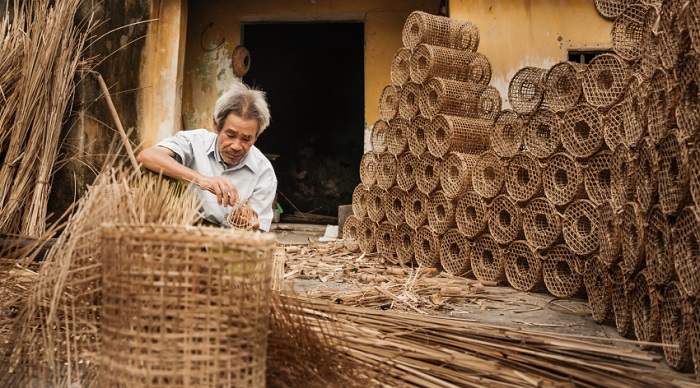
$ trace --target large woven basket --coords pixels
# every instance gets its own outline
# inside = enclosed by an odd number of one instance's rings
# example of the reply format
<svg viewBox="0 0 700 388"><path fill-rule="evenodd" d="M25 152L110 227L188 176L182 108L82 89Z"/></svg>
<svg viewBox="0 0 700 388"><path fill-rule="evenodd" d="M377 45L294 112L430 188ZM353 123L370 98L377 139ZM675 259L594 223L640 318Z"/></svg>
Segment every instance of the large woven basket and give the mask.
<svg viewBox="0 0 700 388"><path fill-rule="evenodd" d="M426 224L418 229L414 243L414 253L416 262L422 267L431 268L437 268L440 263L440 236L436 235Z"/></svg>
<svg viewBox="0 0 700 388"><path fill-rule="evenodd" d="M390 85L385 86L380 95L379 106L380 118L385 121L388 121L392 119L397 115L398 111L399 104L401 92L401 87L394 85L390 84Z"/></svg>
<svg viewBox="0 0 700 388"><path fill-rule="evenodd" d="M376 230L376 250L386 261L395 264L399 263L396 254L396 249L394 243L394 236L396 233L396 227L387 221L379 223Z"/></svg>
<svg viewBox="0 0 700 388"><path fill-rule="evenodd" d="M612 154L609 150L598 151L598 152L590 157L587 161L584 173L584 186L590 200L597 204L610 200L612 191L611 184L611 166Z"/></svg>
<svg viewBox="0 0 700 388"><path fill-rule="evenodd" d="M406 265L414 261L414 244L416 237L416 231L406 223L401 223L396 229L396 233L394 236L394 245L396 252L397 259L401 265Z"/></svg>
<svg viewBox="0 0 700 388"><path fill-rule="evenodd" d="M429 195L427 214L428 218L428 223L431 230L438 235L442 235L450 229L456 228L455 211L455 201L446 197L443 191L437 190Z"/></svg>
<svg viewBox="0 0 700 388"><path fill-rule="evenodd" d="M491 145L494 152L499 156L505 158L511 157L522 149L524 140L524 118L513 110L502 110L496 118L491 135Z"/></svg>
<svg viewBox="0 0 700 388"><path fill-rule="evenodd" d="M556 205L560 206L565 205L582 196L584 180L584 173L581 164L576 161L570 154L564 152L555 154L547 160L547 163L543 173L543 186L545 196Z"/></svg>
<svg viewBox="0 0 700 388"><path fill-rule="evenodd" d="M410 61L412 54L412 50L406 47L399 48L392 59L390 74L392 84L396 86L401 86L410 80Z"/></svg>
<svg viewBox="0 0 700 388"><path fill-rule="evenodd" d="M552 295L563 298L573 297L578 294L583 284L583 276L576 271L578 256L562 243L549 249L543 258L543 276L545 285L547 289Z"/></svg>
<svg viewBox="0 0 700 388"><path fill-rule="evenodd" d="M478 280L487 281L493 281L497 282L505 279L504 254L503 249L487 232L475 240L470 252L470 261L473 273Z"/></svg>
<svg viewBox="0 0 700 388"><path fill-rule="evenodd" d="M102 305L101 313L102 353L99 371L99 386L146 386L150 387L193 386L214 386L221 387L240 386L265 387L267 339L272 262L276 239L274 235L206 227L143 225L103 225L101 236L103 274Z"/></svg>
<svg viewBox="0 0 700 388"><path fill-rule="evenodd" d="M606 268L610 268L615 264L621 260L621 219L620 215L608 200L599 205L598 209L599 241L599 257Z"/></svg>
<svg viewBox="0 0 700 388"><path fill-rule="evenodd" d="M523 211L523 229L526 240L533 246L538 249L546 249L562 239L561 230L561 216L552 202L543 197L539 197L528 202Z"/></svg>
<svg viewBox="0 0 700 388"><path fill-rule="evenodd" d="M405 210L405 222L411 227L416 230L427 223L428 196L420 191L418 188L415 188L408 192L408 198L404 204Z"/></svg>
<svg viewBox="0 0 700 388"><path fill-rule="evenodd" d="M616 18L613 24L611 32L612 44L613 48L618 55L627 60L632 61L638 58L641 54L645 41L651 40L652 34L652 25L656 16L654 12L650 12L650 8L642 4L631 4Z"/></svg>
<svg viewBox="0 0 700 388"><path fill-rule="evenodd" d="M548 69L533 67L528 66L520 69L512 78L509 84L508 93L508 97L513 110L521 114L530 114L539 108L543 101L545 86L545 79Z"/></svg>
<svg viewBox="0 0 700 388"><path fill-rule="evenodd" d="M505 253L504 258L505 271L508 282L517 290L525 292L534 291L538 291L544 288L543 275L543 266L541 258L535 252L534 248L525 241L519 240L511 243Z"/></svg>
<svg viewBox="0 0 700 388"><path fill-rule="evenodd" d="M358 216L354 215L350 215L345 221L343 225L343 244L349 251L354 252L358 252L360 249L358 241L360 232L360 224L361 220Z"/></svg>
<svg viewBox="0 0 700 388"><path fill-rule="evenodd" d="M561 142L565 149L577 158L588 158L597 152L602 146L604 142L604 130L602 117L592 105L580 104L564 113L561 130Z"/></svg>
<svg viewBox="0 0 700 388"><path fill-rule="evenodd" d="M590 200L577 200L569 204L563 215L562 222L562 232L564 239L569 246L575 253L583 255L591 254L597 251L599 247L599 217L597 208Z"/></svg>
<svg viewBox="0 0 700 388"><path fill-rule="evenodd" d="M414 11L407 18L402 31L402 41L404 45L409 48L414 48L420 44L425 43L467 51L477 51L479 43L479 31L477 27L473 22L460 20L443 16L430 14L422 11Z"/></svg>
<svg viewBox="0 0 700 388"><path fill-rule="evenodd" d="M440 256L440 264L445 271L453 275L465 275L471 268L469 256L470 245L457 229L450 229L441 237Z"/></svg>
<svg viewBox="0 0 700 388"><path fill-rule="evenodd" d="M435 77L484 85L489 85L491 78L491 65L487 57L480 53L470 52L432 45L422 44L415 48L411 58L411 81L417 84L423 84L430 78Z"/></svg>
<svg viewBox="0 0 700 388"><path fill-rule="evenodd" d="M685 311L685 296L679 282L673 281L666 285L661 292L660 308L660 326L661 342L665 344L674 346L667 346L663 348L665 359L668 365L677 370L686 372L691 371L693 366L690 340L689 336L690 328L689 312Z"/></svg>
<svg viewBox="0 0 700 388"><path fill-rule="evenodd" d="M410 152L404 152L397 157L396 186L405 191L409 191L415 186L416 180L416 171L418 167L418 158Z"/></svg>
<svg viewBox="0 0 700 388"><path fill-rule="evenodd" d="M510 159L506 174L505 181L506 189L511 198L518 202L524 202L542 194L542 167L538 160L529 154L521 151Z"/></svg>
<svg viewBox="0 0 700 388"><path fill-rule="evenodd" d="M472 190L472 174L478 158L478 156L465 153L455 152L449 152L443 159L441 164L440 181L444 194L451 199L455 199L459 197L467 191Z"/></svg>
<svg viewBox="0 0 700 388"><path fill-rule="evenodd" d="M475 192L487 199L493 198L500 193L504 183L507 167L507 163L496 155L494 152L486 151L480 155L474 168L472 175L472 185Z"/></svg>
<svg viewBox="0 0 700 388"><path fill-rule="evenodd" d="M552 66L548 71L545 78L544 103L548 108L556 112L565 111L572 107L581 100L582 94L582 88L579 73L585 71L586 65L575 62L561 62Z"/></svg>
<svg viewBox="0 0 700 388"><path fill-rule="evenodd" d="M523 216L521 208L507 195L503 194L496 197L491 204L488 217L488 228L494 240L501 244L509 244L519 238L524 237L522 223Z"/></svg>
<svg viewBox="0 0 700 388"><path fill-rule="evenodd" d="M397 187L393 187L388 190L387 201L385 208L385 215L388 222L393 225L397 226L405 221L405 207L409 196L408 193Z"/></svg>
<svg viewBox="0 0 700 388"><path fill-rule="evenodd" d="M560 119L554 111L544 108L540 108L534 112L524 126L524 147L529 153L538 158L547 158L559 150L561 143L561 134L560 136L561 126Z"/></svg>
<svg viewBox="0 0 700 388"><path fill-rule="evenodd" d="M430 153L434 156L440 158L452 151L474 154L478 154L490 148L490 137L493 124L492 120L479 119L442 115L434 116L426 136Z"/></svg>
<svg viewBox="0 0 700 388"><path fill-rule="evenodd" d="M604 17L609 20L615 20L628 6L637 2L637 0L595 0L595 6L597 11Z"/></svg>
<svg viewBox="0 0 700 388"><path fill-rule="evenodd" d="M419 157L427 150L427 144L426 133L430 124L431 119L422 115L418 115L410 120L408 136L408 146L410 151L414 156Z"/></svg>
<svg viewBox="0 0 700 388"><path fill-rule="evenodd" d="M422 192L427 195L439 187L440 180L441 160L428 152L424 152L419 158L418 163L418 168L416 172L416 187Z"/></svg>
<svg viewBox="0 0 700 388"><path fill-rule="evenodd" d="M588 103L597 107L609 107L621 99L627 87L629 72L628 67L624 59L617 55L613 54L601 54L591 60L587 68L582 74L582 85L585 98Z"/></svg>
<svg viewBox="0 0 700 388"><path fill-rule="evenodd" d="M402 117L396 117L389 122L391 129L388 134L387 145L387 151L393 155L397 156L407 150L410 120Z"/></svg>
<svg viewBox="0 0 700 388"><path fill-rule="evenodd" d="M497 89L491 86L445 79L433 77L424 84L420 98L419 105L421 113L429 117L440 114L493 120L500 111L501 107L501 97Z"/></svg>
<svg viewBox="0 0 700 388"><path fill-rule="evenodd" d="M455 210L455 215L457 227L462 234L467 238L474 239L484 231L486 227L488 218L488 208L484 199L474 191L468 191L459 198Z"/></svg>

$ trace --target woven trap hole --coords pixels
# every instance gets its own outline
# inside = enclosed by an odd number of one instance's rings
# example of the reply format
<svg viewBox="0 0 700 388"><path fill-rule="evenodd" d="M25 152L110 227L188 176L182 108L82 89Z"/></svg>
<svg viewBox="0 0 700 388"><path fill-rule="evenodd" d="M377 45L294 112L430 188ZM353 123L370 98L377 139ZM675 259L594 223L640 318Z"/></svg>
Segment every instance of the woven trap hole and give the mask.
<svg viewBox="0 0 700 388"><path fill-rule="evenodd" d="M432 165L427 165L425 168L424 172L424 176L425 176L427 180L431 180L434 178L435 174L435 173L434 169Z"/></svg>
<svg viewBox="0 0 700 388"><path fill-rule="evenodd" d="M441 204L436 207L436 211L438 219L443 220L445 220L447 217L447 212L444 206L444 205Z"/></svg>
<svg viewBox="0 0 700 388"><path fill-rule="evenodd" d="M373 232L372 232L371 228L364 228L364 239L368 241L373 240L374 236Z"/></svg>
<svg viewBox="0 0 700 388"><path fill-rule="evenodd" d="M418 55L417 61L416 62L418 66L421 71L427 71L428 68L429 70L429 61L427 57L423 55Z"/></svg>
<svg viewBox="0 0 700 388"><path fill-rule="evenodd" d="M538 96L536 92L539 86L533 83L528 80L523 80L520 86L519 91L519 96L525 101L532 101Z"/></svg>
<svg viewBox="0 0 700 388"><path fill-rule="evenodd" d="M414 174L414 170L412 165L407 163L403 167L403 172L405 176L413 176Z"/></svg>
<svg viewBox="0 0 700 388"><path fill-rule="evenodd" d="M516 266L518 273L529 273L530 271L530 264L528 258L524 256L519 255L516 259Z"/></svg>
<svg viewBox="0 0 700 388"><path fill-rule="evenodd" d="M555 266L555 271L557 278L562 279L569 278L572 276L572 272L570 267L567 261L563 260L558 260Z"/></svg>
<svg viewBox="0 0 700 388"><path fill-rule="evenodd" d="M421 201L417 201L413 202L413 212L414 214L418 214L422 213L423 210L422 207L423 206Z"/></svg>
<svg viewBox="0 0 700 388"><path fill-rule="evenodd" d="M590 125L584 120L581 120L576 123L574 127L574 133L577 139L581 141L585 141L586 140L590 137L591 131Z"/></svg>
<svg viewBox="0 0 700 388"><path fill-rule="evenodd" d="M440 143L444 143L447 136L443 128L438 128L436 131L435 136L436 140Z"/></svg>
<svg viewBox="0 0 700 388"><path fill-rule="evenodd" d="M429 256L431 255L431 248L430 241L427 239L422 239L421 245L421 249L424 254L424 255Z"/></svg>
<svg viewBox="0 0 700 388"><path fill-rule="evenodd" d="M495 261L494 256L492 252L488 250L484 250L482 253L481 257L482 263L483 263L485 267L489 267L493 266Z"/></svg>
<svg viewBox="0 0 700 388"><path fill-rule="evenodd" d="M391 234L389 233L385 233L383 234L382 235L382 240L384 245L388 247L391 246L392 242Z"/></svg>
<svg viewBox="0 0 700 388"><path fill-rule="evenodd" d="M521 167L517 170L516 174L516 178L519 185L524 186L528 186L531 180L529 172L527 169Z"/></svg>
<svg viewBox="0 0 700 388"><path fill-rule="evenodd" d="M374 199L374 205L376 209L381 209L383 206L381 197L377 196L376 196L372 199Z"/></svg>
<svg viewBox="0 0 700 388"><path fill-rule="evenodd" d="M428 97L429 105L434 106L438 104L439 99L439 95L437 91L435 89L431 89L428 94Z"/></svg>
<svg viewBox="0 0 700 388"><path fill-rule="evenodd" d="M461 256L461 251L462 251L458 243L454 242L452 242L449 247L449 253L451 257L457 257Z"/></svg>
<svg viewBox="0 0 700 388"><path fill-rule="evenodd" d="M609 190L611 186L611 173L610 169L603 169L598 172L597 177L599 186L600 186L606 190Z"/></svg>
<svg viewBox="0 0 700 388"><path fill-rule="evenodd" d="M506 211L507 210L503 210L499 213L499 217L498 219L500 224L504 229L508 229L511 225L512 221L510 212Z"/></svg>
<svg viewBox="0 0 700 388"><path fill-rule="evenodd" d="M569 178L566 170L564 169L557 169L557 170L554 175L554 182L557 187L557 189L562 190L568 187L569 183Z"/></svg>
<svg viewBox="0 0 700 388"><path fill-rule="evenodd" d="M420 143L424 143L425 141L425 131L423 127L417 127L415 131L415 136L416 140Z"/></svg>
<svg viewBox="0 0 700 388"><path fill-rule="evenodd" d="M510 124L504 124L502 128L502 138L506 140L507 142L511 143L515 141L516 139L516 131L514 127Z"/></svg>
<svg viewBox="0 0 700 388"><path fill-rule="evenodd" d="M402 239L401 240L402 247L404 250L408 250L412 249L413 245L413 243L409 235L405 234L404 234Z"/></svg>
<svg viewBox="0 0 700 388"><path fill-rule="evenodd" d="M547 140L551 138L551 130L550 126L544 123L540 123L536 130L536 135L537 137L542 139Z"/></svg>
<svg viewBox="0 0 700 388"><path fill-rule="evenodd" d="M546 233L550 230L549 218L546 214L538 213L535 217L535 228L537 229L538 233Z"/></svg>
<svg viewBox="0 0 700 388"><path fill-rule="evenodd" d="M474 223L477 221L477 212L475 207L473 206L469 206L464 210L463 214L469 224Z"/></svg>
<svg viewBox="0 0 700 388"><path fill-rule="evenodd" d="M596 85L598 89L604 90L608 90L612 88L614 81L614 76L611 70L606 69L599 72L596 79Z"/></svg>
<svg viewBox="0 0 700 388"><path fill-rule="evenodd" d="M496 175L496 170L491 166L487 166L484 170L484 177L485 181L491 183L495 182L497 174Z"/></svg>
<svg viewBox="0 0 700 388"><path fill-rule="evenodd" d="M573 85L568 77L559 77L555 83L554 85L555 89L558 93L563 95L567 95L575 91L574 89L575 89Z"/></svg>
<svg viewBox="0 0 700 388"><path fill-rule="evenodd" d="M592 223L589 217L582 215L576 221L576 229L579 235L588 236L592 233Z"/></svg>
<svg viewBox="0 0 700 388"><path fill-rule="evenodd" d="M392 208L395 213L399 213L403 212L403 203L400 198L395 198L392 203Z"/></svg>
<svg viewBox="0 0 700 388"><path fill-rule="evenodd" d="M455 180L459 179L460 173L460 171L458 167L453 165L454 166L450 166L448 174L449 174L450 181L451 180Z"/></svg>

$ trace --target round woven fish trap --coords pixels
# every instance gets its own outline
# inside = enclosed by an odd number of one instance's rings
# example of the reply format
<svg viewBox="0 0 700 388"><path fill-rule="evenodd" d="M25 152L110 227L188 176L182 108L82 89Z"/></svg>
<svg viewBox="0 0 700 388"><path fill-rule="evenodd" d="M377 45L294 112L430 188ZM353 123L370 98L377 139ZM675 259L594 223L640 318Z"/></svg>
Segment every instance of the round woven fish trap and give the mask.
<svg viewBox="0 0 700 388"><path fill-rule="evenodd" d="M386 221L379 223L379 224L376 230L376 251L387 261L394 264L398 264L398 259L396 256L396 251L394 243L394 236L396 233L397 227Z"/></svg>
<svg viewBox="0 0 700 388"><path fill-rule="evenodd" d="M629 6L637 2L639 0L595 0L595 6L597 11L605 18L610 20L614 20L621 15L624 10Z"/></svg>
<svg viewBox="0 0 700 388"><path fill-rule="evenodd" d="M419 100L421 92L421 85L410 81L403 85L398 108L398 116L408 120L416 116L419 112Z"/></svg>
<svg viewBox="0 0 700 388"><path fill-rule="evenodd" d="M442 16L430 14L420 11L414 11L408 17L404 25L402 33L402 41L405 47L414 48L420 44L425 43L429 44L474 52L478 49L479 41L479 31L477 27L473 22L458 20Z"/></svg>
<svg viewBox="0 0 700 388"><path fill-rule="evenodd" d="M410 69L411 65L410 62L412 54L412 50L403 46L402 48L398 49L393 58L391 63L390 76L392 84L396 86L401 86L410 80Z"/></svg>
<svg viewBox="0 0 700 388"><path fill-rule="evenodd" d="M398 112L399 104L401 93L401 87L391 84L386 86L385 86L380 95L379 104L379 108L380 118L385 121L388 121L392 119L396 116Z"/></svg>
<svg viewBox="0 0 700 388"><path fill-rule="evenodd" d="M505 279L505 271L504 254L503 249L487 232L475 240L470 252L470 261L473 274L478 280L487 281L499 282Z"/></svg>
<svg viewBox="0 0 700 388"><path fill-rule="evenodd" d="M528 201L535 196L541 194L542 188L542 169L540 163L534 158L524 153L520 153L513 156L510 160L506 174L505 183L506 189L511 198L518 202Z"/></svg>
<svg viewBox="0 0 700 388"><path fill-rule="evenodd" d="M376 182L376 176L378 164L377 153L369 151L364 153L361 159L360 164L360 176L362 184L368 187L374 185Z"/></svg>
<svg viewBox="0 0 700 388"><path fill-rule="evenodd" d="M409 194L397 187L393 187L388 190L387 201L385 208L385 215L389 223L395 226L405 222L405 207Z"/></svg>
<svg viewBox="0 0 700 388"><path fill-rule="evenodd" d="M687 326L690 329L688 334L696 379L700 379L700 299L696 298L694 304L687 300L685 310Z"/></svg>
<svg viewBox="0 0 700 388"><path fill-rule="evenodd" d="M674 345L673 347L667 346L663 348L665 359L668 365L677 370L686 372L692 370L693 365L689 334L690 330L689 321L684 314L686 298L680 284L676 281L672 281L665 286L661 291L661 296L659 304L660 314L660 329L661 343L669 345Z"/></svg>
<svg viewBox="0 0 700 388"><path fill-rule="evenodd" d="M381 153L387 151L387 144L390 136L391 128L388 122L383 120L378 120L372 128L370 139L370 143L372 151L376 153Z"/></svg>
<svg viewBox="0 0 700 388"><path fill-rule="evenodd" d="M438 158L432 155L428 152L426 152L418 158L418 168L416 171L416 185L419 190L425 194L429 194L435 190L439 186L439 182L441 165L441 159Z"/></svg>
<svg viewBox="0 0 700 388"><path fill-rule="evenodd" d="M634 337L634 329L631 314L631 297L630 299L631 282L630 278L624 274L619 264L615 264L609 270L608 275L611 286L612 296L612 304L616 329L621 336L630 337Z"/></svg>
<svg viewBox="0 0 700 388"><path fill-rule="evenodd" d="M487 57L480 53L470 52L425 44L421 44L415 49L411 58L411 80L418 84L423 84L429 79L434 77L472 83L484 85L489 85L491 78L491 65Z"/></svg>
<svg viewBox="0 0 700 388"><path fill-rule="evenodd" d="M612 292L610 280L605 267L598 257L594 255L587 260L585 274L584 272L583 279L593 320L599 323L603 323L609 321L613 318L612 309Z"/></svg>
<svg viewBox="0 0 700 388"><path fill-rule="evenodd" d="M507 165L505 161L500 158L493 152L487 151L480 155L474 168L472 176L472 184L474 191L484 198L489 200L499 194L504 183L507 169Z"/></svg>
<svg viewBox="0 0 700 388"><path fill-rule="evenodd" d="M700 5L696 2L689 2L688 6L687 11L684 16L685 21L686 25L686 30L688 31L689 35L694 51L700 52Z"/></svg>
<svg viewBox="0 0 700 388"><path fill-rule="evenodd" d="M619 145L624 143L626 136L624 109L624 99L623 101L612 106L603 117L603 134L605 143L609 149L613 150L617 148Z"/></svg>
<svg viewBox="0 0 700 388"><path fill-rule="evenodd" d="M427 226L422 226L417 231L414 243L414 253L416 261L421 267L432 268L437 268L440 261L440 237L436 234Z"/></svg>
<svg viewBox="0 0 700 388"><path fill-rule="evenodd" d="M653 285L661 287L670 281L675 272L673 258L673 247L671 243L671 226L667 218L663 213L659 205L655 205L651 210L647 217L645 247L646 252L645 257L646 265L648 272L648 280Z"/></svg>
<svg viewBox="0 0 700 388"><path fill-rule="evenodd" d="M369 189L367 200L367 216L372 222L378 223L384 219L386 211L386 207L388 202L388 195L387 191L376 185L372 185Z"/></svg>
<svg viewBox="0 0 700 388"><path fill-rule="evenodd" d="M499 156L505 158L511 157L521 150L523 146L525 125L523 117L512 110L502 110L496 118L491 135L491 145L494 152Z"/></svg>
<svg viewBox="0 0 700 388"><path fill-rule="evenodd" d="M459 197L455 211L455 217L458 230L468 239L473 239L483 232L487 224L488 217L487 216L488 208L484 199L479 195L472 191L468 191Z"/></svg>
<svg viewBox="0 0 700 388"><path fill-rule="evenodd" d="M354 188L352 196L352 209L354 215L360 218L365 217L367 213L367 206L369 195L369 187L361 183Z"/></svg>
<svg viewBox="0 0 700 388"><path fill-rule="evenodd" d="M427 149L427 144L426 133L430 124L431 120L423 115L418 115L410 120L408 136L408 144L410 152L416 157L420 157Z"/></svg>
<svg viewBox="0 0 700 388"><path fill-rule="evenodd" d="M518 240L511 243L504 253L504 264L506 277L511 286L517 290L525 292L536 291L543 288L543 263L539 256L535 254L534 248L525 241Z"/></svg>
<svg viewBox="0 0 700 388"><path fill-rule="evenodd" d="M681 54L687 52L691 49L690 41L685 31L680 30L685 27L685 21L680 18L680 2L668 2L662 2L660 11L652 11L650 16L654 17L658 15L660 22L658 25L658 29L651 39L658 42L658 50L660 62L663 67L670 70L676 68L681 57Z"/></svg>
<svg viewBox="0 0 700 388"><path fill-rule="evenodd" d="M450 229L441 237L440 256L440 264L443 269L450 274L455 275L464 275L471 269L469 252L470 246L462 234L456 229Z"/></svg>
<svg viewBox="0 0 700 388"><path fill-rule="evenodd" d="M611 29L612 47L619 56L627 60L632 61L638 58L642 51L643 46L651 37L651 26L654 21L650 19L655 16L655 12L650 13L650 8L640 4L635 4L627 7L615 20Z"/></svg>
<svg viewBox="0 0 700 388"><path fill-rule="evenodd" d="M637 75L633 75L630 79L628 92L626 98L622 101L623 111L625 136L623 142L629 147L633 148L638 146L647 133L647 119L646 117L648 109L646 105L646 97L649 92L649 82Z"/></svg>
<svg viewBox="0 0 700 388"><path fill-rule="evenodd" d="M602 118L595 108L589 105L578 105L565 113L563 119L561 129L561 141L566 150L578 158L587 158L591 156L601 148L604 142L604 128Z"/></svg>
<svg viewBox="0 0 700 388"><path fill-rule="evenodd" d="M677 130L673 130L666 135L657 146L659 158L658 171L658 191L659 201L662 210L665 215L675 215L679 211L685 203L686 199L690 199L688 195L690 174L689 151L685 141L681 139L681 134Z"/></svg>
<svg viewBox="0 0 700 388"><path fill-rule="evenodd" d="M627 148L624 144L620 144L614 151L610 163L610 177L611 201L613 208L618 209L625 205L624 204L632 199L636 189L636 180L637 168L636 159L632 157L632 151Z"/></svg>
<svg viewBox="0 0 700 388"><path fill-rule="evenodd" d="M397 117L390 121L391 131L389 131L389 135L387 141L387 151L392 154L397 156L407 150L409 128L410 120L399 117Z"/></svg>
<svg viewBox="0 0 700 388"><path fill-rule="evenodd" d="M625 274L636 274L645 264L644 251L646 238L645 233L645 218L643 210L637 202L629 202L622 207L621 223L622 227L621 232L621 253L622 259L621 266Z"/></svg>
<svg viewBox="0 0 700 388"><path fill-rule="evenodd" d="M694 205L697 207L700 203L700 152L697 148L693 148L689 156L690 169L689 188L693 201Z"/></svg>
<svg viewBox="0 0 700 388"><path fill-rule="evenodd" d="M410 264L414 259L414 245L416 237L416 231L407 224L403 223L396 228L396 232L394 236L394 246L396 250L396 255L398 262L402 265Z"/></svg>
<svg viewBox="0 0 700 388"><path fill-rule="evenodd" d="M637 151L637 167L635 181L635 198L644 211L648 210L653 204L658 202L658 169L659 157L655 147L649 139L645 138L641 143Z"/></svg>
<svg viewBox="0 0 700 388"><path fill-rule="evenodd" d="M427 214L428 218L428 223L432 231L438 235L443 235L448 229L456 228L455 209L455 205L454 201L446 197L442 191L439 190L429 195Z"/></svg>
<svg viewBox="0 0 700 388"><path fill-rule="evenodd" d="M359 216L353 215L349 215L346 219L343 225L343 244L349 251L353 252L357 252L360 250L359 243L360 226L361 220Z"/></svg>
<svg viewBox="0 0 700 388"><path fill-rule="evenodd" d="M693 137L700 126L700 98L699 94L700 86L700 56L696 52L692 52L685 55L678 73L679 82L678 99L675 111L676 122L684 137Z"/></svg>
<svg viewBox="0 0 700 388"><path fill-rule="evenodd" d="M536 110L529 120L525 123L523 132L524 136L524 147L529 153L538 158L548 158L560 148L561 142L561 125L559 117L552 111L548 109L541 108Z"/></svg>
<svg viewBox="0 0 700 388"><path fill-rule="evenodd" d="M407 224L411 227L416 230L427 223L428 196L416 188L409 192L409 195L405 204L405 219Z"/></svg>
<svg viewBox="0 0 700 388"><path fill-rule="evenodd" d="M696 297L700 295L700 220L697 210L694 206L688 206L681 211L677 218L672 230L672 235L675 269L681 284L684 290L687 295Z"/></svg>
<svg viewBox="0 0 700 388"><path fill-rule="evenodd" d="M579 73L585 71L586 65L574 62L561 62L552 66L547 72L545 78L544 93L543 97L545 105L554 112L562 112L571 108L581 100L583 94Z"/></svg>
<svg viewBox="0 0 700 388"><path fill-rule="evenodd" d="M670 108L671 103L670 98L670 85L665 71L658 68L649 81L649 87L646 99L646 106L648 109L647 117L648 123L648 133L651 139L654 143L658 143L667 133L671 126L673 112Z"/></svg>
<svg viewBox="0 0 700 388"><path fill-rule="evenodd" d="M565 241L574 252L581 255L585 255L593 253L597 251L599 247L599 221L597 207L592 201L580 199L575 201L568 205L563 215L562 222L562 233Z"/></svg>
<svg viewBox="0 0 700 388"><path fill-rule="evenodd" d="M490 148L490 136L492 129L493 122L490 120L467 118L454 116L438 115L433 118L426 134L429 152L434 156L440 158L447 154L450 151L474 154L478 154Z"/></svg>
<svg viewBox="0 0 700 388"><path fill-rule="evenodd" d="M376 235L377 223L366 217L360 220L359 233L357 239L359 248L361 252L366 254L371 253L376 251Z"/></svg>
<svg viewBox="0 0 700 388"><path fill-rule="evenodd" d="M397 163L396 186L405 191L409 191L415 186L416 178L416 171L418 167L418 158L410 152L404 152L397 157Z"/></svg>
<svg viewBox="0 0 700 388"><path fill-rule="evenodd" d="M543 197L533 199L527 203L523 211L523 227L525 238L531 245L539 250L547 248L561 239L561 217L552 202Z"/></svg>
<svg viewBox="0 0 700 388"><path fill-rule="evenodd" d="M621 260L621 217L614 209L610 201L605 201L599 205L598 210L599 224L599 252L598 257L608 269Z"/></svg>
<svg viewBox="0 0 700 388"><path fill-rule="evenodd" d="M232 207L230 212L226 216L226 221L229 227L234 229L249 230L254 230L258 222L258 214L248 206L244 204L236 203Z"/></svg>
<svg viewBox="0 0 700 388"><path fill-rule="evenodd" d="M584 186L590 200L595 203L598 204L611 199L611 169L612 153L607 150L598 152L588 159L584 173Z"/></svg>
<svg viewBox="0 0 700 388"><path fill-rule="evenodd" d="M100 311L102 348L98 378L101 386L265 386L267 338L273 253L276 243L275 235L216 228L141 224L137 225L104 225L101 231L102 255L110 260L103 260L102 306Z"/></svg>
<svg viewBox="0 0 700 388"><path fill-rule="evenodd" d="M522 221L523 217L521 208L507 195L499 195L492 202L489 210L488 221L488 226L492 237L500 244L509 244L523 235Z"/></svg>
<svg viewBox="0 0 700 388"><path fill-rule="evenodd" d="M646 342L658 342L660 339L660 324L659 295L656 287L650 285L647 279L647 273L646 269L636 275L632 283L633 285L630 295L632 306L632 318L635 335L639 341ZM641 349L649 349L649 345L640 344Z"/></svg>
<svg viewBox="0 0 700 388"><path fill-rule="evenodd" d="M576 254L571 251L565 244L559 244L548 250L544 257L543 264L543 276L545 285L549 293L560 298L567 298L572 297L579 293L583 284L583 276L575 271L572 263L577 260Z"/></svg>
<svg viewBox="0 0 700 388"><path fill-rule="evenodd" d="M618 101L624 94L627 84L629 75L627 65L624 60L620 56L613 54L602 54L592 59L587 68L582 74L582 83L583 91L586 101L590 104L597 107L608 107Z"/></svg>
<svg viewBox="0 0 700 388"><path fill-rule="evenodd" d="M441 186L445 196L451 199L457 198L467 191L472 190L472 175L474 167L478 161L478 156L464 153L454 152L450 152L444 158L441 164L440 177Z"/></svg>
<svg viewBox="0 0 700 388"><path fill-rule="evenodd" d="M397 161L395 156L388 152L384 152L378 155L378 166L376 174L376 185L382 189L387 190L395 184L397 172Z"/></svg>
<svg viewBox="0 0 700 388"><path fill-rule="evenodd" d="M419 102L419 107L422 114L428 117L433 117L439 114L494 120L501 108L501 98L498 90L491 86L439 78L431 78L424 84Z"/></svg>
<svg viewBox="0 0 700 388"><path fill-rule="evenodd" d="M558 206L566 205L575 199L581 196L583 185L584 173L582 167L571 155L562 152L554 155L547 160L546 166L543 172L543 185L545 196L554 204Z"/></svg>
<svg viewBox="0 0 700 388"><path fill-rule="evenodd" d="M533 67L524 67L517 71L509 83L508 96L509 101L513 110L521 114L530 114L539 108L543 101L545 86L545 78L549 69Z"/></svg>

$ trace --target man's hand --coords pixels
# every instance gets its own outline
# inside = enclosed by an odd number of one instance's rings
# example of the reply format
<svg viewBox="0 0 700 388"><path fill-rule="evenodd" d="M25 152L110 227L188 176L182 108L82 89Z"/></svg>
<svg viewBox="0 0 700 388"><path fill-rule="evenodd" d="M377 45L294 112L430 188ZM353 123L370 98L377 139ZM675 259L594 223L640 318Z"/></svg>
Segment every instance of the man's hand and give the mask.
<svg viewBox="0 0 700 388"><path fill-rule="evenodd" d="M230 179L222 176L216 177L205 177L203 176L195 182L202 190L208 191L216 195L218 204L224 206L232 206L238 202L239 196L237 189L233 184Z"/></svg>

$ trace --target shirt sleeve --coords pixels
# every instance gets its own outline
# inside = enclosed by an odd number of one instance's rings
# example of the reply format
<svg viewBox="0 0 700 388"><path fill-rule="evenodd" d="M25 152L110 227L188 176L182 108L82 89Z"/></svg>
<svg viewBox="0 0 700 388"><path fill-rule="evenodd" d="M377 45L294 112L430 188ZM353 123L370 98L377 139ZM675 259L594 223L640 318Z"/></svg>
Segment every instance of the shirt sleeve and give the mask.
<svg viewBox="0 0 700 388"><path fill-rule="evenodd" d="M193 140L194 131L180 131L173 136L165 139L156 145L167 148L174 152L176 156L176 160L181 164L190 168L194 160L194 150L192 142Z"/></svg>
<svg viewBox="0 0 700 388"><path fill-rule="evenodd" d="M265 231L269 231L273 217L273 210L272 208L277 188L277 180L273 169L271 166L265 169L261 174L250 198L250 207L258 213L259 228Z"/></svg>

